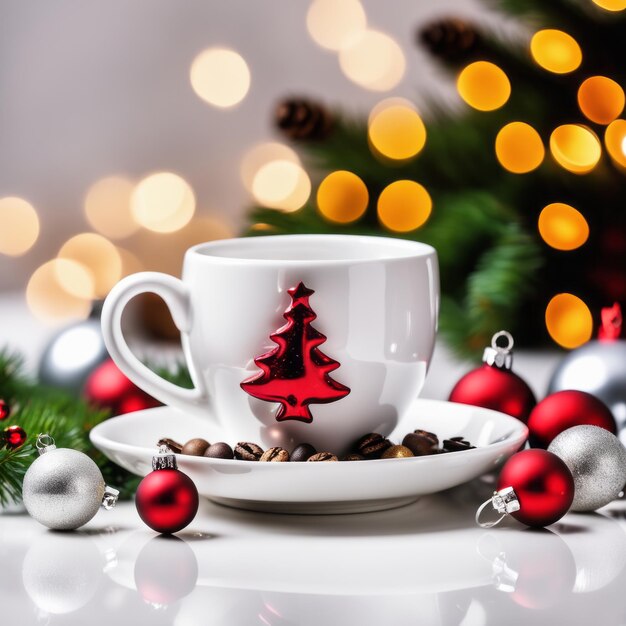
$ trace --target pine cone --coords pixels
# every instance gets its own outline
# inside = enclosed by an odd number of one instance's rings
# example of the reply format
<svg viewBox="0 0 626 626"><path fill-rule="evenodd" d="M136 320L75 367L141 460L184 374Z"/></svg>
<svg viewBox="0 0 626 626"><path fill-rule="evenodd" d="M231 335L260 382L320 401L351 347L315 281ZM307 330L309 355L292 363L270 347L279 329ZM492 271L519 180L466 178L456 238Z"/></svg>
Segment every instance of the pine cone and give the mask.
<svg viewBox="0 0 626 626"><path fill-rule="evenodd" d="M472 25L459 18L450 17L437 20L426 25L419 30L417 38L433 55L450 62L466 60L477 48L479 41L479 35Z"/></svg>
<svg viewBox="0 0 626 626"><path fill-rule="evenodd" d="M302 98L289 98L280 102L275 109L275 125L291 139L296 140L321 140L328 136L332 128L333 122L332 116L325 106L317 102Z"/></svg>

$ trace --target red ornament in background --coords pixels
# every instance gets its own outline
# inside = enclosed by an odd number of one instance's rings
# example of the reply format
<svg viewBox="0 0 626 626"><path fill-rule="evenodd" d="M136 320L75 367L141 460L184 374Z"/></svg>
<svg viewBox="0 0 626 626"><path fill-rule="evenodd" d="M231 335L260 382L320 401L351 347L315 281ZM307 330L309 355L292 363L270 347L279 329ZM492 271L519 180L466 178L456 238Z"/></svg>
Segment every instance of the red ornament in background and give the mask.
<svg viewBox="0 0 626 626"><path fill-rule="evenodd" d="M326 337L311 326L311 322L317 317L309 305L308 297L315 292L307 288L301 281L296 288L287 289L292 301L283 316L288 322L269 337L279 346L253 360L262 371L241 383L242 389L251 395L262 400L282 404L275 416L277 421L294 420L310 423L313 418L308 404L329 403L341 399L350 393L350 389L334 380L328 374L340 367L339 363L321 352L317 347L326 341Z"/></svg>
<svg viewBox="0 0 626 626"><path fill-rule="evenodd" d="M197 488L191 479L185 474L178 470L175 455L166 448L162 448L159 453L153 457L152 466L154 470L142 480L137 489L135 502L138 513L144 523L157 532L169 534L177 532L186 527L194 518L197 512L199 504L199 498Z"/></svg>
<svg viewBox="0 0 626 626"><path fill-rule="evenodd" d="M0 398L0 421L2 421L8 418L11 413L11 409L8 403Z"/></svg>
<svg viewBox="0 0 626 626"><path fill-rule="evenodd" d="M139 410L160 406L160 403L132 383L119 369L112 360L109 359L96 368L88 378L84 390L84 396L92 404L104 408L110 409L114 414L119 415Z"/></svg>
<svg viewBox="0 0 626 626"><path fill-rule="evenodd" d="M606 341L611 342L619 339L623 322L620 304L615 302L612 307L606 307L601 309L601 326L598 333L598 339L601 341Z"/></svg>
<svg viewBox="0 0 626 626"><path fill-rule="evenodd" d="M476 520L482 527L491 527L497 524L509 513L517 520L531 527L543 527L555 523L568 511L574 499L574 481L571 473L566 464L557 456L545 450L531 449L515 453L504 465L497 482L497 489L492 498L481 505L476 514ZM480 516L484 508L490 504L501 516L496 522L480 523Z"/></svg>
<svg viewBox="0 0 626 626"><path fill-rule="evenodd" d="M535 396L526 382L511 370L512 364L512 350L514 343L513 337L507 331L501 331L493 335L491 347L486 347L483 356L483 365L471 371L460 379L450 393L449 401L472 405L495 410L505 413L526 422L536 402ZM497 345L501 340L505 341L504 345Z"/></svg>
<svg viewBox="0 0 626 626"><path fill-rule="evenodd" d="M547 448L554 438L562 432L575 426L584 425L592 425L604 428L615 435L617 431L616 423L611 412L603 402L594 396L586 392L573 390L566 390L551 394L537 405L533 410L528 421L529 433L529 441L532 447Z"/></svg>
<svg viewBox="0 0 626 626"><path fill-rule="evenodd" d="M27 438L27 434L24 429L17 425L13 425L4 429L2 438L6 447L13 450L22 446L25 442Z"/></svg>

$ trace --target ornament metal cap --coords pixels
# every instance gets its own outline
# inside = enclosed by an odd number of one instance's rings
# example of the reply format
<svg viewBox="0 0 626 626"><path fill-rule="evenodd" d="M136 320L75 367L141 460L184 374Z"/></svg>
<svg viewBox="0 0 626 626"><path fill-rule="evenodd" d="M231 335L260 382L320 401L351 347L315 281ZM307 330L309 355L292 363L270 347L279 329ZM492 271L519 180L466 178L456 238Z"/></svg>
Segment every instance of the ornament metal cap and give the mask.
<svg viewBox="0 0 626 626"><path fill-rule="evenodd" d="M483 355L483 362L489 365L500 369L509 370L512 368L513 358L512 350L514 345L514 340L512 335L508 331L502 330L493 335L491 341L491 346L485 348Z"/></svg>
<svg viewBox="0 0 626 626"><path fill-rule="evenodd" d="M166 444L159 445L158 454L154 455L152 459L152 466L153 470L172 469L177 469L177 463L175 455Z"/></svg>
<svg viewBox="0 0 626 626"><path fill-rule="evenodd" d="M475 516L475 520L478 525L483 528L492 528L501 522L507 515L520 510L520 504L513 487L508 487L494 492L493 496L482 504L478 509ZM494 510L501 515L496 521L481 522L480 518L483 511L490 503Z"/></svg>
<svg viewBox="0 0 626 626"><path fill-rule="evenodd" d="M116 489L105 484L105 488L103 496L101 505L104 509L109 510L113 508L116 504L118 500L120 491Z"/></svg>
<svg viewBox="0 0 626 626"><path fill-rule="evenodd" d="M54 438L47 434L42 434L40 433L37 437L36 443L36 447L40 456L46 453L57 449Z"/></svg>

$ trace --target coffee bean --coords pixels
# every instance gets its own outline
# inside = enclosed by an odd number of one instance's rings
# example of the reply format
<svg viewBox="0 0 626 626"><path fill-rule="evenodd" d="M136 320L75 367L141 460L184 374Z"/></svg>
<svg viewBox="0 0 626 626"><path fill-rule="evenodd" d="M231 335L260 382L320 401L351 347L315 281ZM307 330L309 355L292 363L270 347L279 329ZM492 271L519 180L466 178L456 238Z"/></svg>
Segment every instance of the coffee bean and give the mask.
<svg viewBox="0 0 626 626"><path fill-rule="evenodd" d="M455 438L453 439L447 439L443 441L443 450L446 452L452 452L466 450L475 448L475 446L472 446L469 442L462 439Z"/></svg>
<svg viewBox="0 0 626 626"><path fill-rule="evenodd" d="M195 438L186 442L182 448L182 454L190 455L195 456L203 456L205 452L209 446L209 442L204 439L200 438Z"/></svg>
<svg viewBox="0 0 626 626"><path fill-rule="evenodd" d="M229 459L233 459L233 451L230 445L224 442L216 442L208 447L204 454L205 457L214 458Z"/></svg>
<svg viewBox="0 0 626 626"><path fill-rule="evenodd" d="M257 444L248 442L239 442L235 448L234 452L235 458L239 460L252 461L258 461L261 457L264 451Z"/></svg>
<svg viewBox="0 0 626 626"><path fill-rule="evenodd" d="M416 429L413 434L419 435L431 441L434 447L439 447L439 440L436 434L431 432L420 429Z"/></svg>
<svg viewBox="0 0 626 626"><path fill-rule="evenodd" d="M360 461L365 460L364 457L359 454L353 453L344 456L339 460L344 461Z"/></svg>
<svg viewBox="0 0 626 626"><path fill-rule="evenodd" d="M289 461L289 455L288 451L280 447L272 447L264 452L258 461L265 462L285 462Z"/></svg>
<svg viewBox="0 0 626 626"><path fill-rule="evenodd" d="M308 460L308 462L334 462L338 461L338 457L330 452L320 452L311 456Z"/></svg>
<svg viewBox="0 0 626 626"><path fill-rule="evenodd" d="M383 452L392 445L390 441L378 433L369 433L358 440L354 447L355 452L361 455L366 459L380 458Z"/></svg>
<svg viewBox="0 0 626 626"><path fill-rule="evenodd" d="M434 445L432 439L423 435L415 433L409 433L403 438L402 445L408 448L412 452L414 456L420 456L429 455L435 453L437 449L436 443Z"/></svg>
<svg viewBox="0 0 626 626"><path fill-rule="evenodd" d="M308 460L311 456L317 452L315 448L311 445L307 443L300 444L292 451L290 459L293 462L303 462Z"/></svg>
<svg viewBox="0 0 626 626"><path fill-rule="evenodd" d="M162 438L157 442L157 446L161 446L163 445L169 448L173 452L178 454L182 453L182 444L179 443L169 438Z"/></svg>
<svg viewBox="0 0 626 626"><path fill-rule="evenodd" d="M382 454L381 458L383 459L400 458L413 457L414 455L411 450L407 447L403 445L392 445Z"/></svg>

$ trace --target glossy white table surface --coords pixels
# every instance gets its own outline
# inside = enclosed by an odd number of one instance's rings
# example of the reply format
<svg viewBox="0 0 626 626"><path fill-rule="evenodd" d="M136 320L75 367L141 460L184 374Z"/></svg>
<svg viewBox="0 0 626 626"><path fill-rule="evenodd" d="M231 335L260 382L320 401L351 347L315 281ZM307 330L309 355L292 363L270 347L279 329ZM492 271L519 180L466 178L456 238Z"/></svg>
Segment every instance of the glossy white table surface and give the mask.
<svg viewBox="0 0 626 626"><path fill-rule="evenodd" d="M393 511L347 516L281 516L240 511L204 502L194 523L175 540L158 537L141 523L132 503L123 503L111 512L101 511L88 526L74 533L51 533L23 514L0 515L0 622L1 626L60 625L93 626L157 625L200 626L292 625L471 626L626 624L626 501L617 501L595 515L570 514L548 531L532 531L512 521L488 531L474 525L474 510L492 491L486 483L477 482ZM8 344L24 352L33 367L48 333L27 314L21 296L0 296L0 345ZM438 345L423 396L444 399L457 378L470 366L451 359L450 354ZM541 396L559 354L520 354L515 368Z"/></svg>
<svg viewBox="0 0 626 626"><path fill-rule="evenodd" d="M46 530L24 515L0 515L0 608L3 625L112 625L174 624L178 626L360 624L393 625L626 624L626 501L617 501L596 515L569 514L549 530L531 531L512 521L487 531L473 525L474 508L489 491L488 485L476 483L457 490L425 498L415 504L387 512L348 516L285 516L239 511L204 502L195 521L175 539L157 536L141 523L132 503L123 503L112 512L101 511L92 522L78 532L59 533Z"/></svg>

